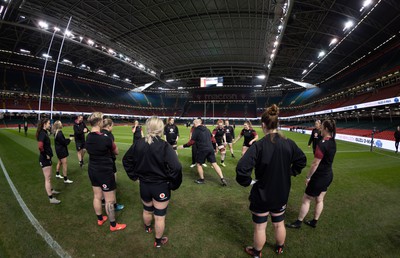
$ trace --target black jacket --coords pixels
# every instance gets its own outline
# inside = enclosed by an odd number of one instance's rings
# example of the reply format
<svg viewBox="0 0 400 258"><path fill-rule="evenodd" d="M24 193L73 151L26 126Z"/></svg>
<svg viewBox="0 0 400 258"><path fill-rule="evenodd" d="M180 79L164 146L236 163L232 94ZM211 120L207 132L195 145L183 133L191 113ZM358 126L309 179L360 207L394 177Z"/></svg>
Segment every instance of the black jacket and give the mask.
<svg viewBox="0 0 400 258"><path fill-rule="evenodd" d="M83 141L84 143L85 139L85 135L84 130L85 128L89 131L87 127L84 122L78 123L75 120L73 128L74 132L75 141L81 142Z"/></svg>
<svg viewBox="0 0 400 258"><path fill-rule="evenodd" d="M395 140L397 142L399 142L400 140L400 131L398 131L396 130L394 134Z"/></svg>
<svg viewBox="0 0 400 258"><path fill-rule="evenodd" d="M130 179L135 180L139 179L141 181L147 183L155 183L168 182L170 189L175 190L179 188L182 182L182 167L174 150L171 145L170 145L159 137L155 137L153 143L149 144L145 142L145 138L141 138L134 143L125 154L122 160L123 165Z"/></svg>
<svg viewBox="0 0 400 258"><path fill-rule="evenodd" d="M189 142L183 145L186 149L186 147L190 147L191 145L196 144L198 152L202 152L213 151L214 149L211 138L212 138L212 136L210 130L203 125L198 125L193 131L192 136Z"/></svg>
<svg viewBox="0 0 400 258"><path fill-rule="evenodd" d="M313 149L314 151L316 147L319 142L319 140L320 142L322 138L321 133L321 131L315 128L314 128L311 133L310 138L308 144L310 146L312 142L312 144Z"/></svg>
<svg viewBox="0 0 400 258"><path fill-rule="evenodd" d="M272 134L273 138L273 143L269 135L265 136L261 140L254 143L239 161L236 168L236 181L243 186L249 186L252 180L251 176L253 168L255 168L255 178L257 181L254 185L250 196L250 200L255 199L271 207L280 208L287 203L288 198L291 185L291 177L301 173L301 171L306 165L306 157L302 150L290 139L286 139L276 134Z"/></svg>

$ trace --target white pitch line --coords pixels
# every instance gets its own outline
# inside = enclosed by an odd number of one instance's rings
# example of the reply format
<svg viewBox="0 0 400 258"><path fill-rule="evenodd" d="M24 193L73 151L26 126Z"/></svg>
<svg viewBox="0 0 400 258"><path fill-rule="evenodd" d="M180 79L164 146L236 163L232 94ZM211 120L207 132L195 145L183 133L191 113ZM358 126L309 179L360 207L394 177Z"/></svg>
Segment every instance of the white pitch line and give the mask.
<svg viewBox="0 0 400 258"><path fill-rule="evenodd" d="M30 221L37 231L38 234L41 235L46 242L50 247L52 249L61 257L70 258L71 256L65 251L63 249L51 236L42 226L39 222L34 216L26 205L15 186L12 181L0 157L0 165L13 193L22 209Z"/></svg>

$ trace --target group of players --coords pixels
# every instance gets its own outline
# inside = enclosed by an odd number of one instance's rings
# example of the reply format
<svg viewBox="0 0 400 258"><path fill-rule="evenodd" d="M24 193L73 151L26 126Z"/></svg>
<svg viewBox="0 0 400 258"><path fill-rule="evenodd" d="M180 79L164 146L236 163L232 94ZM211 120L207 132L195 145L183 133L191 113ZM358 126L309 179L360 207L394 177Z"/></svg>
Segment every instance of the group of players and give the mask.
<svg viewBox="0 0 400 258"><path fill-rule="evenodd" d="M226 121L218 120L216 128L211 132L202 122L201 118L194 119L189 142L178 146L179 130L170 117L165 126L162 120L156 117L149 118L146 122L146 136L137 120L132 128L134 142L121 161L130 179L140 181L140 194L143 205L143 219L145 232L153 232L152 222L154 217L155 242L154 247L160 247L168 242L168 238L164 236L165 218L172 190L178 189L182 182L182 167L178 159L178 150L192 146L192 163L196 164L199 177L195 182L202 185L205 181L203 167L206 161L210 163L220 178L222 187L228 185L216 160L216 155L219 151L221 158L221 166L225 167L226 145L230 148L231 155L234 159L232 144L243 138L242 156L236 168L236 181L243 186L253 185L250 197L250 209L252 213L254 225L254 244L244 250L254 257L260 257L261 251L265 243L265 231L269 213L275 230L276 247L275 251L282 254L286 235L284 216L290 189L290 176L299 174L306 164L306 157L293 141L286 138L278 132L278 107L274 105L265 111L261 118L263 132L265 136L260 141L250 122L246 121L240 134L235 139L234 128ZM80 167L84 165L83 157L86 148L89 155L88 175L92 185L94 196L93 204L99 226L103 225L105 221L110 220L110 231L123 230L127 225L116 223L115 213L117 204L116 199L115 155L118 155L118 149L114 141L111 119L104 119L102 113L96 111L88 119L91 126L90 133L83 121L83 117L79 116L74 124L75 140ZM315 227L323 206L323 198L333 178L332 165L336 149L334 138L335 130L335 121L325 120L317 131L314 149L315 156L306 180L306 189L298 220L286 226L292 228L299 228L310 206L312 200L316 200L316 212L313 220L304 222L310 226ZM51 203L61 203L53 195L59 193L51 188L51 161L52 153L49 136L47 132L50 128L50 121L45 118L40 121L37 132L40 154L39 160L45 177L45 187ZM62 139L65 146L70 142L60 135L62 126L56 127L55 137ZM107 216L102 215L102 199L105 199L105 209ZM251 177L253 168L255 168L255 180ZM64 181L69 180L64 172ZM57 157L62 159L58 152L56 147Z"/></svg>

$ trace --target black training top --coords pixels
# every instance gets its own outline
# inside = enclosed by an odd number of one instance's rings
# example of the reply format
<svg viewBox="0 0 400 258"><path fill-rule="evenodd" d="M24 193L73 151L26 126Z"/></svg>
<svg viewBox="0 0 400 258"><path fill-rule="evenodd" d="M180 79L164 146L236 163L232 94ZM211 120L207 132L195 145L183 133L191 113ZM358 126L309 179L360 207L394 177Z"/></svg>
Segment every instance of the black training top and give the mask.
<svg viewBox="0 0 400 258"><path fill-rule="evenodd" d="M203 151L205 152L210 151L214 151L214 148L211 141L212 135L208 128L207 128L203 125L198 125L193 131L192 136L188 143L187 143L183 145L186 149L186 147L190 147L191 145L196 144L198 152L202 152Z"/></svg>
<svg viewBox="0 0 400 258"><path fill-rule="evenodd" d="M85 141L85 135L84 131L85 127L88 131L88 129L84 122L78 123L75 120L73 128L74 132L75 140L77 142L81 142Z"/></svg>
<svg viewBox="0 0 400 258"><path fill-rule="evenodd" d="M235 138L234 129L232 126L224 126L226 137L230 139L234 139Z"/></svg>
<svg viewBox="0 0 400 258"><path fill-rule="evenodd" d="M335 139L330 137L326 137L318 143L315 153L315 158L321 159L319 165L316 170L312 176L314 178L320 177L333 176L332 166L336 151L336 144Z"/></svg>
<svg viewBox="0 0 400 258"><path fill-rule="evenodd" d="M217 127L213 130L212 135L214 135L215 139L217 144L222 144L223 142L223 137L225 134L225 130L226 129Z"/></svg>
<svg viewBox="0 0 400 258"><path fill-rule="evenodd" d="M111 153L117 148L112 139L112 138L105 134L98 132L92 132L87 135L86 144L86 148L89 155L89 165L88 167L89 173L97 173L95 172L104 173L109 172L113 173L113 161L111 155Z"/></svg>
<svg viewBox="0 0 400 258"><path fill-rule="evenodd" d="M39 133L37 138L38 142L38 146L40 153L40 155L44 157L47 155L52 158L53 154L51 146L51 142L47 131L43 129L41 129Z"/></svg>
<svg viewBox="0 0 400 258"><path fill-rule="evenodd" d="M141 135L142 127L139 125L138 125L133 133L134 126L132 127L133 137L135 140L138 139L142 138L142 133Z"/></svg>
<svg viewBox="0 0 400 258"><path fill-rule="evenodd" d="M254 143L247 151L239 161L236 168L236 181L243 186L249 186L252 180L251 176L253 168L255 168L255 178L257 181L254 185L251 192L250 200L257 200L267 205L272 209L279 209L287 203L291 184L291 177L301 173L301 171L306 165L306 157L302 150L291 140L283 137L277 134L270 134L274 137L272 142L270 135L267 135L260 140Z"/></svg>
<svg viewBox="0 0 400 258"><path fill-rule="evenodd" d="M242 129L241 133L240 135L244 137L244 145L249 144L249 142L255 138L256 135L257 137L257 132L253 129L251 128L247 130L246 129Z"/></svg>
<svg viewBox="0 0 400 258"><path fill-rule="evenodd" d="M137 140L129 149L124 156L122 161L125 169L129 177L133 180L139 179L141 182L150 183L156 183L169 182L169 187L174 190L178 188L182 181L182 167L175 152L170 144L166 142L159 137L153 137L153 144L148 144L144 138Z"/></svg>
<svg viewBox="0 0 400 258"><path fill-rule="evenodd" d="M321 131L315 128L314 128L311 133L310 138L308 144L309 145L311 145L312 142L312 146L314 151L317 146L318 142L320 142L322 138L321 133Z"/></svg>
<svg viewBox="0 0 400 258"><path fill-rule="evenodd" d="M179 137L179 131L178 127L174 124L167 124L164 128L164 135L166 135L166 138L167 142L172 142L176 141L177 137Z"/></svg>
<svg viewBox="0 0 400 258"><path fill-rule="evenodd" d="M57 135L55 135L55 146L56 152L65 150L70 143L71 140L70 139L66 139L62 131L61 130L57 132Z"/></svg>
<svg viewBox="0 0 400 258"><path fill-rule="evenodd" d="M400 131L396 130L394 134L395 141L399 142L400 140Z"/></svg>
<svg viewBox="0 0 400 258"><path fill-rule="evenodd" d="M115 144L115 139L113 134L111 134L113 133L105 129L102 129L101 132L102 133L111 138L113 143ZM116 158L115 154L112 151L110 154L113 159L115 160Z"/></svg>

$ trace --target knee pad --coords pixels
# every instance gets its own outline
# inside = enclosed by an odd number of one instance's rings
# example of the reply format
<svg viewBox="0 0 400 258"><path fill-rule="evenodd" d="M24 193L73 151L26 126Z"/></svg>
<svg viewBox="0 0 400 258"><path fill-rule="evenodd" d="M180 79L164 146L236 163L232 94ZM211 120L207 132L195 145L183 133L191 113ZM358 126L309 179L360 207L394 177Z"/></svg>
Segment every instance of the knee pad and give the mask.
<svg viewBox="0 0 400 258"><path fill-rule="evenodd" d="M252 213L252 218L253 222L257 224L261 224L267 222L268 220L268 215L266 216L260 216L253 214Z"/></svg>
<svg viewBox="0 0 400 258"><path fill-rule="evenodd" d="M277 223L283 221L285 217L285 214L277 215L279 216L273 216L271 213L271 219L272 223Z"/></svg>
<svg viewBox="0 0 400 258"><path fill-rule="evenodd" d="M149 206L143 205L143 209L149 212L154 212L155 209L154 206Z"/></svg>
<svg viewBox="0 0 400 258"><path fill-rule="evenodd" d="M167 212L167 207L163 209L160 209L154 208L154 215L159 216L165 216Z"/></svg>

